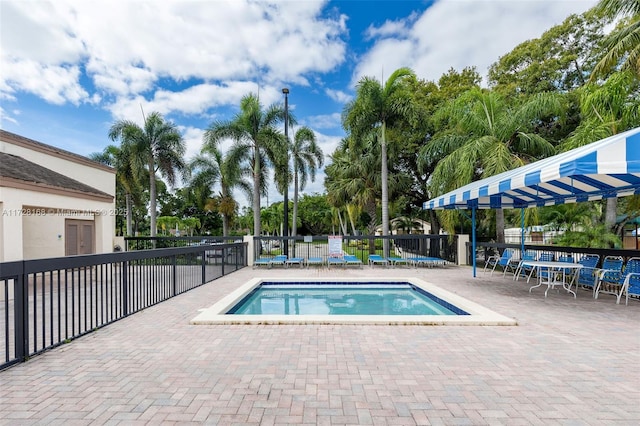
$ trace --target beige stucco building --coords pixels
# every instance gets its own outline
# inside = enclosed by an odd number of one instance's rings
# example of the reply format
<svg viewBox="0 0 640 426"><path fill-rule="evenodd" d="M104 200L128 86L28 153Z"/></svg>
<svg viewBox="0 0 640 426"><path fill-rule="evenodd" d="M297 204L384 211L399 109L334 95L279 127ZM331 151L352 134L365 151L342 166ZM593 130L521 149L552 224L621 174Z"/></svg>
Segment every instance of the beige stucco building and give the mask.
<svg viewBox="0 0 640 426"><path fill-rule="evenodd" d="M0 262L81 254L112 252L115 232L115 170L82 156L4 131L0 129Z"/></svg>

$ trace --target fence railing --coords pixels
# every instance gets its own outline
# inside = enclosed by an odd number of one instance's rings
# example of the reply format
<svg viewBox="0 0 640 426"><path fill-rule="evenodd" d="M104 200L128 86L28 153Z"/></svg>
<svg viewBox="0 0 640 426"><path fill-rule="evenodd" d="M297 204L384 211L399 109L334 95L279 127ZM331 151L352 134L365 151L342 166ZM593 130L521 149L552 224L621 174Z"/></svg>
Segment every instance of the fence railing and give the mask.
<svg viewBox="0 0 640 426"><path fill-rule="evenodd" d="M405 258L419 256L438 257L453 263L457 263L457 236L411 234L383 236L374 235L354 236L342 236L342 252L358 256L365 264L368 260L368 254L382 254L385 240L389 242L389 255ZM329 256L329 236L297 236L293 237L269 236L254 237L254 259L283 254L287 243L288 257L301 257L305 258L318 257L325 259Z"/></svg>
<svg viewBox="0 0 640 426"><path fill-rule="evenodd" d="M247 243L242 243L228 244L206 244L183 247L42 259L0 263L0 370L47 350L93 331L99 328L239 269L247 265Z"/></svg>
<svg viewBox="0 0 640 426"><path fill-rule="evenodd" d="M588 254L600 255L599 268L606 256L619 256L623 257L625 261L632 257L636 257L640 256L640 251L636 250L622 249L607 249L589 248L567 247L548 245L524 245L525 251L530 251L534 252L538 255L543 252L553 253L558 260L562 256L571 256L575 261L579 261L583 257ZM514 256L520 259L522 248L521 244L482 242L476 242L476 262L479 267L484 267L485 262L488 257L495 254L501 254L505 249L509 248L514 250ZM467 263L472 264L472 253L471 244L467 242Z"/></svg>
<svg viewBox="0 0 640 426"><path fill-rule="evenodd" d="M147 250L159 248L165 248L186 247L195 245L210 244L235 243L242 242L244 237L201 236L167 237L124 237L126 247L122 248L128 251L133 250Z"/></svg>

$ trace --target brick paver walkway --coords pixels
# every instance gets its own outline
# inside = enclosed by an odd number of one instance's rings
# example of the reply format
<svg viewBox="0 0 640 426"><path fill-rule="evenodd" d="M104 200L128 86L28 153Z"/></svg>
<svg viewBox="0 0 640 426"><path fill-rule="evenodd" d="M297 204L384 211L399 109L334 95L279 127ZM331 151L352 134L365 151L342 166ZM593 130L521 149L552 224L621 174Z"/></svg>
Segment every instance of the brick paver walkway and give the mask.
<svg viewBox="0 0 640 426"><path fill-rule="evenodd" d="M254 270L247 268L151 308L0 373L0 425L48 424L193 424L248 425L287 424L330 425L353 424L408 425L635 425L640 424L640 302L631 301L629 306L616 305L613 297L606 295L595 301L587 291L579 291L577 299L562 291L551 291L547 300L539 287L530 294L526 283L480 273L474 280L470 268L424 269L365 269L346 270ZM464 326L249 325L193 326L188 323L197 313L254 276L283 276L331 277L418 276L519 321L516 327Z"/></svg>

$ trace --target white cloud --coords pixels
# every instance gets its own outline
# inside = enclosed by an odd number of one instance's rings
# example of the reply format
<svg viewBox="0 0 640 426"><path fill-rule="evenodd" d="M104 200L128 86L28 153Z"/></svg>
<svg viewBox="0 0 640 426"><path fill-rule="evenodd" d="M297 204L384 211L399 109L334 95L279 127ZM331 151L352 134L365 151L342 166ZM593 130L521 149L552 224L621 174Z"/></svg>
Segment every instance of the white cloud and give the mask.
<svg viewBox="0 0 640 426"><path fill-rule="evenodd" d="M306 125L312 128L317 129L326 129L341 128L341 114L336 112L336 113L325 115L320 115L308 117L305 120Z"/></svg>
<svg viewBox="0 0 640 426"><path fill-rule="evenodd" d="M544 0L540 1L472 0L441 0L426 10L415 22L408 34L401 25L384 27L376 35L385 37L378 40L371 50L366 53L356 68L352 80L353 85L364 75L379 78L383 69L386 76L399 67L406 66L413 68L420 78L436 81L451 67L459 71L468 66L475 66L482 76L486 76L489 66L521 42L538 37L552 26L559 24L570 14L584 12L595 4L598 0Z"/></svg>
<svg viewBox="0 0 640 426"><path fill-rule="evenodd" d="M278 87L282 81L302 85L309 84L304 74L330 71L343 63L347 45L341 38L346 32L346 16L320 17L326 1L285 2L165 0L161 2L57 0L53 2L31 2L10 0L3 1L2 26L2 49L0 89L4 98L11 98L18 91L29 92L55 104L105 100L113 112L114 107L124 108L132 102L139 103L142 97L159 106L157 110L178 111L188 114L203 112L199 108L237 102L240 97L228 95L234 87L223 88L222 81L251 82L266 87L265 104L281 99ZM195 79L196 89L181 91L180 84ZM82 79L81 68L92 81L94 86L90 89ZM161 82L170 88L155 92ZM99 92L99 97L88 93L94 90ZM195 99L185 99L193 94Z"/></svg>
<svg viewBox="0 0 640 426"><path fill-rule="evenodd" d="M340 90L326 89L325 92L330 98L339 103L343 104L349 102L353 97L353 96L345 92Z"/></svg>
<svg viewBox="0 0 640 426"><path fill-rule="evenodd" d="M13 110L12 112L13 116L7 115L7 112L0 105L0 128L4 128L3 124L2 123L6 121L6 122L10 122L16 125L18 125L19 124L17 119L13 117L20 114L21 113L17 110Z"/></svg>

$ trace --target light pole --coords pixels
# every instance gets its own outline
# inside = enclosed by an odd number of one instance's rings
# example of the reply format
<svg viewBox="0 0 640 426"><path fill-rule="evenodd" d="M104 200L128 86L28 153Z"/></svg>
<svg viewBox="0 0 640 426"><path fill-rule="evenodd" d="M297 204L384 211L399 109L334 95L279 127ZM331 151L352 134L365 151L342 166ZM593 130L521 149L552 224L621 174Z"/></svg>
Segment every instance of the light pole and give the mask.
<svg viewBox="0 0 640 426"><path fill-rule="evenodd" d="M288 109L288 100L289 88L283 88L282 91L285 97L285 102L284 106L285 108L284 131L285 140L287 153L286 154L287 161L287 165L285 169L285 178L284 201L284 208L283 245L283 254L288 256L288 187L288 155L289 157L288 146L289 141L288 138L288 122L289 118Z"/></svg>

